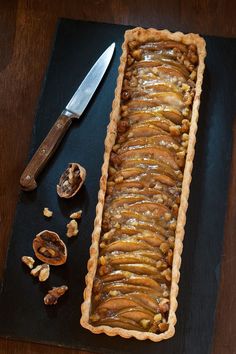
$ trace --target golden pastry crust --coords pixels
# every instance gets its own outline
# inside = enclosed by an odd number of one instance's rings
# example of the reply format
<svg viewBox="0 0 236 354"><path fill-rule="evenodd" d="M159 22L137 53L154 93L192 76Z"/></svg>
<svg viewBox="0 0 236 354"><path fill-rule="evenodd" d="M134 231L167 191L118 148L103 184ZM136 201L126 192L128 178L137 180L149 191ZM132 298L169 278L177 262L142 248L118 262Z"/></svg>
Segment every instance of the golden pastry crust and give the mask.
<svg viewBox="0 0 236 354"><path fill-rule="evenodd" d="M189 192L195 147L199 107L204 68L204 59L206 55L205 42L198 34L184 34L180 32L171 33L167 30L143 29L139 27L125 32L125 40L122 46L123 53L120 59L119 73L115 93L110 120L105 141L105 145L104 162L102 168L102 175L100 181L100 189L98 195L98 203L96 209L96 215L92 237L92 244L90 248L90 258L88 262L88 273L86 277L86 287L84 291L84 301L81 307L82 311L81 325L96 334L104 333L110 336L120 335L122 337L127 338L134 337L140 340L150 339L155 342L170 338L174 335L175 331L178 289L178 284L180 276L181 255L183 247L184 229L186 221L186 214L188 203ZM170 307L168 319L169 328L165 332L158 334L147 332L141 332L134 330L128 330L116 327L102 326L95 327L89 323L93 282L96 272L99 254L99 243L103 213L110 155L113 146L115 142L117 131L117 123L120 118L120 107L122 86L128 51L128 43L135 40L142 42L153 40L155 41L166 40L172 40L186 44L195 44L197 48L199 64L197 70L196 90L192 107L192 114L189 135L189 140L183 178L181 198L176 228L174 252L172 270L172 276L170 296Z"/></svg>

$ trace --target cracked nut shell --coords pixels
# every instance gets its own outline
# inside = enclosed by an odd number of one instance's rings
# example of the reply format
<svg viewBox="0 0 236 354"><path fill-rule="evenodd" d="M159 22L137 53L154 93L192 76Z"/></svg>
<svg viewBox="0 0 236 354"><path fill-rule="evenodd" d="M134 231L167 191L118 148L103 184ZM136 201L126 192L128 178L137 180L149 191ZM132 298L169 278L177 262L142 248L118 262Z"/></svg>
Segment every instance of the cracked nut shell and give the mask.
<svg viewBox="0 0 236 354"><path fill-rule="evenodd" d="M63 173L60 178L59 182L57 186L57 191L58 195L62 198L70 198L74 196L79 190L82 186L85 180L86 176L86 169L77 163L69 163L68 167Z"/></svg>
<svg viewBox="0 0 236 354"><path fill-rule="evenodd" d="M66 246L57 233L47 230L45 230L36 235L36 236L33 241L33 249L37 258L43 262L48 264L58 266L56 265L61 265L65 263L67 258L67 250Z"/></svg>

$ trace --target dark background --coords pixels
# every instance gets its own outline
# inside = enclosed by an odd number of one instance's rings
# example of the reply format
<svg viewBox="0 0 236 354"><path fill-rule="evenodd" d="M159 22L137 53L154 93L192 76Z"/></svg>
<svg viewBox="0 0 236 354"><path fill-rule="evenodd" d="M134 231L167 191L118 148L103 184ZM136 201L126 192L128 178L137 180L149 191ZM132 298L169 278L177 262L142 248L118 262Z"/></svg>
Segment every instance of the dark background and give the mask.
<svg viewBox="0 0 236 354"><path fill-rule="evenodd" d="M39 95L50 54L58 18L63 17L78 19L161 28L165 28L211 35L236 37L236 6L234 1L125 1L85 1L55 0L42 1L36 0L7 1L1 0L0 5L0 121L0 269L0 280L3 274L5 257L19 191L19 178L25 164L29 148L31 133ZM222 254L221 282L216 316L213 354L236 354L236 329L234 324L236 320L236 308L235 301L236 285L234 281L236 264L235 250L236 246L235 234L236 226L236 199L235 195L236 181L236 146L234 142L228 202L228 210L225 223L225 233L224 250ZM65 354L70 352L66 349L0 339L0 353L42 353ZM236 137L236 127L233 127L233 136ZM73 350L69 353L80 353ZM232 99L236 98L234 93Z"/></svg>

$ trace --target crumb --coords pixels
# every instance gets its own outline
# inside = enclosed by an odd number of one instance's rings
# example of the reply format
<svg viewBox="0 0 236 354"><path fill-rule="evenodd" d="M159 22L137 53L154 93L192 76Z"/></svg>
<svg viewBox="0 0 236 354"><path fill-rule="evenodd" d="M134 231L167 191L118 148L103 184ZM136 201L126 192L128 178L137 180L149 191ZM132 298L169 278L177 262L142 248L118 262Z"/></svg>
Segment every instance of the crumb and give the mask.
<svg viewBox="0 0 236 354"><path fill-rule="evenodd" d="M50 211L46 206L43 211L43 214L44 216L49 218L52 217L53 213L54 212Z"/></svg>
<svg viewBox="0 0 236 354"><path fill-rule="evenodd" d="M72 219L80 219L82 215L82 210L78 210L80 211L77 211L71 214L70 217Z"/></svg>

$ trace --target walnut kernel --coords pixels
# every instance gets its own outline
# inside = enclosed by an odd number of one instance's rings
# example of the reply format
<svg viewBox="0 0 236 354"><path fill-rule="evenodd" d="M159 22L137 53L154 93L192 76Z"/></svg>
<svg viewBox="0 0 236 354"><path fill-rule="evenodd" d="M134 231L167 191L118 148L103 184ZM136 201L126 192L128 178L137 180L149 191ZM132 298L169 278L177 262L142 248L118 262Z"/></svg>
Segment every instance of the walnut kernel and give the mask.
<svg viewBox="0 0 236 354"><path fill-rule="evenodd" d="M53 287L52 289L48 291L48 293L44 298L44 304L47 305L53 305L57 304L58 299L68 290L68 287L65 285L63 285L59 287Z"/></svg>
<svg viewBox="0 0 236 354"><path fill-rule="evenodd" d="M66 234L68 238L69 236L69 238L77 235L79 230L78 229L78 225L77 221L73 219L73 220L70 221L67 225L67 232Z"/></svg>
<svg viewBox="0 0 236 354"><path fill-rule="evenodd" d="M33 269L33 264L34 266L35 261L32 257L28 256L23 256L21 259L23 263L27 265L30 269Z"/></svg>
<svg viewBox="0 0 236 354"><path fill-rule="evenodd" d="M43 209L43 214L44 216L49 218L52 217L53 213L53 212L46 207Z"/></svg>
<svg viewBox="0 0 236 354"><path fill-rule="evenodd" d="M50 268L48 264L44 263L44 264L39 265L33 269L31 271L31 275L35 276L33 277L38 277L40 282L44 282L45 281L49 278L50 272Z"/></svg>

